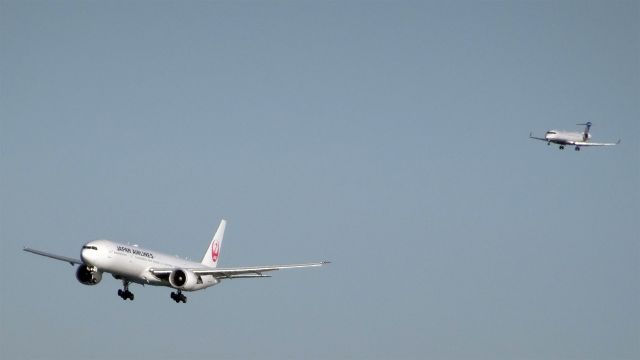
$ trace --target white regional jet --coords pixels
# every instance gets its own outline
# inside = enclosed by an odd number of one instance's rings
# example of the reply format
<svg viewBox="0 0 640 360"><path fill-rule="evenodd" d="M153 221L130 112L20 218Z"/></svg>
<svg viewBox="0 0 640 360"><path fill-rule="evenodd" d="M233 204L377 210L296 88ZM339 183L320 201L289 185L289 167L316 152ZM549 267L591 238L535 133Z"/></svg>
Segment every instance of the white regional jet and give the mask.
<svg viewBox="0 0 640 360"><path fill-rule="evenodd" d="M559 149L564 149L565 145L575 146L575 150L579 151L581 146L613 146L619 144L620 140L615 143L601 143L589 142L591 135L589 131L592 124L590 121L586 123L576 125L584 125L585 127L584 132L573 132L554 130L547 131L544 137L545 138L535 137L530 132L530 138L539 140L546 141L549 146L552 143L559 145Z"/></svg>
<svg viewBox="0 0 640 360"><path fill-rule="evenodd" d="M78 265L76 277L80 283L87 285L95 285L101 281L103 272L111 273L113 277L123 282L123 289L118 289L118 295L124 300L134 300L134 294L129 291L129 283L135 283L146 285L165 286L173 288L178 292L171 292L171 298L177 303L181 302L186 303L187 299L181 291L197 291L217 284L224 279L270 277L264 273L281 269L315 267L325 265L326 261L313 263L261 266L222 268L217 268L221 246L226 225L226 221L222 220L209 246L200 263L189 261L154 251L106 240L97 240L86 243L81 250L80 259L57 255L25 247L25 251Z"/></svg>

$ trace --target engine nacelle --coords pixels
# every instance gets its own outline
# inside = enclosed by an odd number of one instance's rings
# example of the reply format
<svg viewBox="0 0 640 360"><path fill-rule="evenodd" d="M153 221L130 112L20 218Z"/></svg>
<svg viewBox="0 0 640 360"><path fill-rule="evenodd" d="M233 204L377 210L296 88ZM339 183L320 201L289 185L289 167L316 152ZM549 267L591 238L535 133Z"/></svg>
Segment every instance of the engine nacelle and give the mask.
<svg viewBox="0 0 640 360"><path fill-rule="evenodd" d="M96 285L101 281L102 277L102 273L92 269L94 268L84 265L78 267L76 273L76 277L79 282L85 285Z"/></svg>
<svg viewBox="0 0 640 360"><path fill-rule="evenodd" d="M188 291L195 290L202 288L202 281L199 276L188 270L178 268L178 269L173 270L169 277L169 281L171 286L177 289L184 290Z"/></svg>

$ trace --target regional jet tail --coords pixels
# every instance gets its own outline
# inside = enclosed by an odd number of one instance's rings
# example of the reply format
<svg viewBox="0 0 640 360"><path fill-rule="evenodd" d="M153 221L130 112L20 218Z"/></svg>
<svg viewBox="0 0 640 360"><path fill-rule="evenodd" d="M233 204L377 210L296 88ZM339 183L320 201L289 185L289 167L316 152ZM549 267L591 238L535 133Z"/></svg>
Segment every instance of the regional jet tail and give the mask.
<svg viewBox="0 0 640 360"><path fill-rule="evenodd" d="M579 151L582 146L613 146L619 144L620 140L615 143L602 143L590 142L591 135L589 132L592 125L591 121L586 123L576 125L584 125L585 127L583 132L572 132L556 130L548 130L543 138L539 137L534 137L531 132L529 138L546 141L549 146L551 143L558 144L561 151L566 145L575 146L575 150Z"/></svg>
<svg viewBox="0 0 640 360"><path fill-rule="evenodd" d="M221 246L226 226L226 221L222 220L207 249L200 263L185 260L155 251L140 248L136 245L128 245L105 240L97 240L89 242L82 246L80 259L63 256L25 247L24 251L77 265L76 277L79 282L86 285L96 285L101 281L103 272L110 273L115 278L122 281L123 289L118 289L118 295L124 300L134 300L134 294L128 289L131 283L146 285L165 286L178 290L171 293L171 298L177 303L181 302L186 303L187 299L181 291L196 291L215 285L226 279L271 277L267 273L275 270L297 268L318 267L328 263L327 261L299 264L217 268Z"/></svg>

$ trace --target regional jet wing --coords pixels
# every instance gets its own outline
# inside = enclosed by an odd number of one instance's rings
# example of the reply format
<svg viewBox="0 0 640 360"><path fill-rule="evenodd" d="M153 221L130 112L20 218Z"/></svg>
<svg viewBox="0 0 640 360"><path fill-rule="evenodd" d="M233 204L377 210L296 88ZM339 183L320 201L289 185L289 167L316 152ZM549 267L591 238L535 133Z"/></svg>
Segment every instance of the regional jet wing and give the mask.
<svg viewBox="0 0 640 360"><path fill-rule="evenodd" d="M327 261L320 262L299 264L276 265L266 266L243 267L225 268L196 268L186 269L198 275L210 275L216 278L221 279L246 278L257 277L270 277L262 273L283 269L317 267L330 263ZM148 271L159 277L166 276L171 273L174 269L155 269L153 268Z"/></svg>
<svg viewBox="0 0 640 360"><path fill-rule="evenodd" d="M81 260L64 256L54 254L42 251L29 248L26 247L22 249L24 250L24 251L43 256L51 258L58 260L64 261L69 263L73 266L75 264L84 264Z"/></svg>
<svg viewBox="0 0 640 360"><path fill-rule="evenodd" d="M614 146L620 144L621 140L619 140L615 143L605 143L585 142L574 142L573 145L580 146Z"/></svg>
<svg viewBox="0 0 640 360"><path fill-rule="evenodd" d="M549 140L545 138L535 137L534 137L531 132L529 138L530 136L530 138L539 140L546 141L548 142Z"/></svg>

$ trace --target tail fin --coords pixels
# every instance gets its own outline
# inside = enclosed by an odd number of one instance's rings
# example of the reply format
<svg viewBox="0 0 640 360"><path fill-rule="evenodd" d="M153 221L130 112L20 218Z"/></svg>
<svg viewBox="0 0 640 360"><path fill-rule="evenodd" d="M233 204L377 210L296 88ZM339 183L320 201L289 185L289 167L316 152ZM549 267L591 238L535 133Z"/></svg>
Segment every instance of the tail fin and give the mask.
<svg viewBox="0 0 640 360"><path fill-rule="evenodd" d="M226 220L222 219L220 223L219 227L214 235L210 244L207 250L202 259L201 264L210 267L215 268L217 265L219 259L221 246L225 230L226 224Z"/></svg>
<svg viewBox="0 0 640 360"><path fill-rule="evenodd" d="M579 125L584 125L585 127L584 131L583 132L583 141L587 141L590 137L589 132L592 125L592 123L591 122L587 122L587 123L576 124Z"/></svg>

